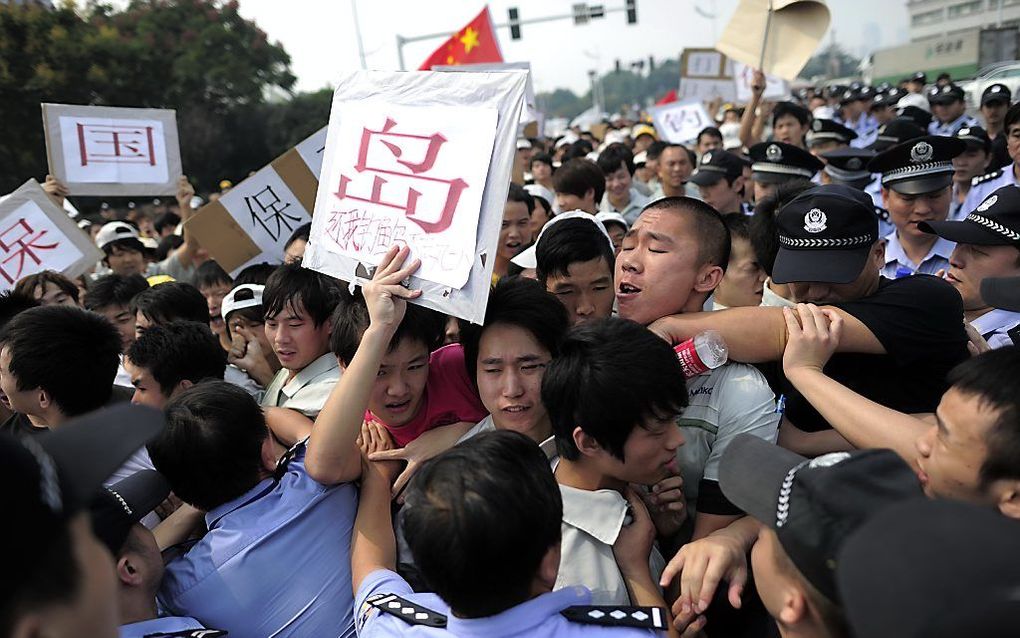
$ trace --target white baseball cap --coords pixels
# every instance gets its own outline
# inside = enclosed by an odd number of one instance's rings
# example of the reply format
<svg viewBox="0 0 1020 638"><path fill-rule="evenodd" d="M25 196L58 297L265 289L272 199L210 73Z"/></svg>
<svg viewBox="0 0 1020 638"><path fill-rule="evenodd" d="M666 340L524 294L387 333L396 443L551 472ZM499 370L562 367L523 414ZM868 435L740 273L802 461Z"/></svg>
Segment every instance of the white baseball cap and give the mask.
<svg viewBox="0 0 1020 638"><path fill-rule="evenodd" d="M524 186L526 191L533 196L542 197L550 206L553 206L555 202L555 195L551 190L539 184L529 184Z"/></svg>
<svg viewBox="0 0 1020 638"><path fill-rule="evenodd" d="M141 241L138 231L132 225L122 221L113 221L104 224L96 236L95 241L97 247L101 249L110 244L116 241L124 239L133 239Z"/></svg>
<svg viewBox="0 0 1020 638"><path fill-rule="evenodd" d="M607 211L605 212L600 212L595 216L598 221L602 223L603 227L605 227L607 223L613 222L622 225L624 229L629 230L630 226L624 217L620 213Z"/></svg>
<svg viewBox="0 0 1020 638"><path fill-rule="evenodd" d="M511 262L525 269L532 269L537 268L537 246L548 229L559 222L568 219L584 219L589 221L594 224L605 237L610 246L610 249L615 253L615 248L609 235L602 223L593 215L584 211L578 210L573 210L556 216L549 220L539 233L538 237L533 244L511 259Z"/></svg>
<svg viewBox="0 0 1020 638"><path fill-rule="evenodd" d="M231 312L238 310L256 306L261 306L263 303L263 293L266 286L257 284L243 284L232 289L223 299L221 303L221 315L225 320ZM236 299L237 292L244 290L252 291L252 299Z"/></svg>

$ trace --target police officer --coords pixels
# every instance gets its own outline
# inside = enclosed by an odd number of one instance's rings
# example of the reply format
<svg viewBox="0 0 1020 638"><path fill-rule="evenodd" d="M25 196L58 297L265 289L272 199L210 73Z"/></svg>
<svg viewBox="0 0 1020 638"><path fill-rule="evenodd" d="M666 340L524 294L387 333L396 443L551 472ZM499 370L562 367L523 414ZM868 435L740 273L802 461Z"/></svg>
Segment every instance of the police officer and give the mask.
<svg viewBox="0 0 1020 638"><path fill-rule="evenodd" d="M984 90L981 97L980 110L984 125L992 143L992 157L988 167L993 170L1004 167L1011 163L1007 148L1004 126L1004 118L1011 101L1011 90L1003 84L997 83L989 86Z"/></svg>
<svg viewBox="0 0 1020 638"><path fill-rule="evenodd" d="M876 153L880 153L900 143L925 136L925 130L909 117L898 116L887 124L880 127L877 132L876 138L868 148ZM883 207L881 191L882 189L880 176L876 175L870 184L864 188L865 192L872 196L876 206ZM883 233L883 237L889 233Z"/></svg>
<svg viewBox="0 0 1020 638"><path fill-rule="evenodd" d="M955 84L947 84L941 87L935 86L928 91L928 99L935 119L928 127L929 135L952 136L961 128L977 125L978 121L966 113L965 91Z"/></svg>
<svg viewBox="0 0 1020 638"><path fill-rule="evenodd" d="M946 279L960 294L963 300L965 318L990 347L995 348L1013 344L1009 332L1020 325L1020 313L996 308L982 296L982 283L986 278L1020 276L1020 188L1005 186L995 191L962 220L922 223L918 229L957 243L951 255Z"/></svg>
<svg viewBox="0 0 1020 638"><path fill-rule="evenodd" d="M702 156L697 169L692 173L690 181L698 187L700 198L722 214L740 212L748 215L752 213L751 207L743 200L744 190L747 186L743 173L746 161L731 153L720 149L707 152Z"/></svg>
<svg viewBox="0 0 1020 638"><path fill-rule="evenodd" d="M915 274L933 274L948 267L953 245L950 241L924 233L917 227L920 222L945 220L948 215L951 199L951 185L954 172L952 159L964 151L966 144L960 139L935 136L928 136L898 144L873 158L867 167L870 171L882 174L882 201L896 230L886 236L885 264L881 272L884 277L894 279Z"/></svg>
<svg viewBox="0 0 1020 638"><path fill-rule="evenodd" d="M775 191L776 185L795 179L811 180L824 165L819 159L801 148L781 142L763 142L749 148L755 202L759 202Z"/></svg>
<svg viewBox="0 0 1020 638"><path fill-rule="evenodd" d="M841 119L842 123L855 132L858 137L866 138L871 136L879 125L877 121L870 111L876 93L872 87L855 84L844 93L840 101L842 115Z"/></svg>
<svg viewBox="0 0 1020 638"><path fill-rule="evenodd" d="M809 151L817 157L821 157L824 153L849 146L858 137L857 133L832 119L814 119L811 124L806 137Z"/></svg>
<svg viewBox="0 0 1020 638"><path fill-rule="evenodd" d="M990 141L988 135L982 127L978 126L960 128L955 137L965 142L966 150L953 160L954 168L953 188L949 219L954 220L962 218L969 211L963 208L963 203L971 188L974 178L985 174L990 155Z"/></svg>
<svg viewBox="0 0 1020 638"><path fill-rule="evenodd" d="M1017 185L1020 181L1020 144L1015 144L1010 154L1012 163L1002 168L991 171L982 176L973 179L971 188L962 205L963 211L972 211L993 192L1004 185ZM1011 106L1006 113L1003 124L1007 139L1012 130L1016 136L1020 136L1020 103Z"/></svg>
<svg viewBox="0 0 1020 638"><path fill-rule="evenodd" d="M821 174L823 184L841 184L867 192L868 187L880 180L866 168L869 162L876 154L871 149L847 147L822 154L822 158L826 161L826 165ZM875 213L879 221L879 230L880 236L884 237L895 230L889 219L889 214L881 205L881 195L880 188L877 194L877 201L873 195L875 203Z"/></svg>
<svg viewBox="0 0 1020 638"><path fill-rule="evenodd" d="M114 557L118 586L118 606L121 624L120 638L157 638L180 637L210 638L226 635L223 631L209 630L194 618L169 616L157 617L156 593L163 575L163 563L159 548L152 532L140 523L142 518L165 500L170 491L168 482L155 470L142 470L102 490L93 501L90 507L94 532Z"/></svg>

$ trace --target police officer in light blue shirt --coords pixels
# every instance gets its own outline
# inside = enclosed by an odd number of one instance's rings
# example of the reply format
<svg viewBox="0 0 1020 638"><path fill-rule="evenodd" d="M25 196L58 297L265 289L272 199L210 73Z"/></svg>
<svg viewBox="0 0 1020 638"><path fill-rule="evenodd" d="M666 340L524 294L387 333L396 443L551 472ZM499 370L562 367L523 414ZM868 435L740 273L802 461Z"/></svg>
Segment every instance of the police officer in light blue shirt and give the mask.
<svg viewBox="0 0 1020 638"><path fill-rule="evenodd" d="M243 389L223 381L209 381L185 390L166 406L167 428L149 449L155 467L166 476L178 498L204 511L208 532L183 555L169 562L157 597L162 608L173 614L194 617L233 636L316 637L352 636L354 632L349 550L357 500L356 488L349 482L360 474L360 460L356 448L350 450L342 469L321 482L313 479L306 464L319 446L315 439L286 448L268 428L259 405Z"/></svg>
<svg viewBox="0 0 1020 638"><path fill-rule="evenodd" d="M980 123L966 112L965 92L962 88L954 84L947 84L941 87L933 86L928 92L928 99L934 117L933 121L929 124L928 131L930 135L945 136L954 136L962 128L974 126Z"/></svg>
<svg viewBox="0 0 1020 638"><path fill-rule="evenodd" d="M974 179L970 190L961 207L961 214L965 215L982 203L989 195L1003 186L1020 184L1020 166L1017 162L1019 156L1016 149L1020 149L1020 144L1011 141L1015 137L1020 137L1020 103L1016 103L1009 108L1004 119L1004 130L1007 141L1007 149L1015 149L1009 151L1013 163L1001 169L996 170Z"/></svg>
<svg viewBox="0 0 1020 638"><path fill-rule="evenodd" d="M882 174L882 191L883 203L895 228L886 238L885 261L881 275L890 279L917 274L933 274L947 269L954 243L919 230L920 223L946 220L950 209L952 180L954 172L952 159L964 151L966 144L961 139L933 136L926 136L896 145L873 158L867 167L870 171Z"/></svg>

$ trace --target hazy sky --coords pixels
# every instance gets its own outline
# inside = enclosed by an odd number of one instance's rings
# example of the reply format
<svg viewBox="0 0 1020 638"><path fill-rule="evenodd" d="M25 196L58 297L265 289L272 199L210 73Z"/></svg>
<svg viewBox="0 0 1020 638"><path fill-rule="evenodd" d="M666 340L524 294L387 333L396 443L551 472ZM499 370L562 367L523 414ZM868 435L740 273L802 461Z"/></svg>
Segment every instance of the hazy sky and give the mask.
<svg viewBox="0 0 1020 638"><path fill-rule="evenodd" d="M531 61L537 91L563 87L582 92L588 87L588 69L610 70L616 57L625 62L655 56L659 59L676 56L682 48L712 46L737 5L737 0L637 0L638 23L627 26L624 12L613 13L581 27L568 20L522 26L522 40L511 41L508 28L496 31L505 61ZM240 0L240 13L255 22L289 52L300 91L328 87L338 71L360 67L353 21L352 0ZM368 69L397 69L396 34L409 36L460 29L487 4L482 0L434 0L427 2L384 0L356 0ZM837 41L855 55L902 43L907 39L906 0L828 0ZM513 0L488 2L495 23L506 22L508 6L517 6L522 19L570 13L575 0ZM408 69L415 69L443 40L436 39L406 45L403 50ZM601 0L606 8L623 7L625 0ZM702 16L715 13L715 21Z"/></svg>

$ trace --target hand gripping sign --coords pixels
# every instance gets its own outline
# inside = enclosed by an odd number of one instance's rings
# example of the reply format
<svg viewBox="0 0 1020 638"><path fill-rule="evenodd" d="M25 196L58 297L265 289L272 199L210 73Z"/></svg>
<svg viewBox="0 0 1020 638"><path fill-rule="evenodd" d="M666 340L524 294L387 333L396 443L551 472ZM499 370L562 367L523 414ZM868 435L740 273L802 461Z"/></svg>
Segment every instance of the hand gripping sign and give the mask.
<svg viewBox="0 0 1020 638"><path fill-rule="evenodd" d="M406 245L423 264L410 283L424 291L416 303L478 323L483 320L515 147L516 130L525 96L527 72L469 73L416 72L402 73L356 71L342 76L334 96L310 239L302 265L353 283L368 279L379 258L394 244Z"/></svg>
<svg viewBox="0 0 1020 638"><path fill-rule="evenodd" d="M36 181L31 179L0 201L0 291L11 289L22 278L46 270L54 270L73 278L84 273L103 256L89 238L68 216L65 211L54 204Z"/></svg>
<svg viewBox="0 0 1020 638"><path fill-rule="evenodd" d="M42 110L50 172L67 185L71 195L174 195L177 189L176 180L182 171L175 114L174 110L166 110L51 104L43 103Z"/></svg>

